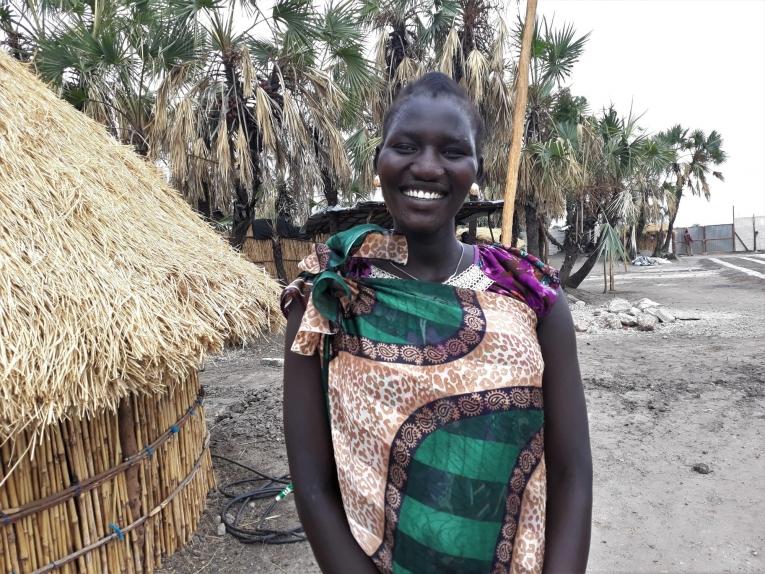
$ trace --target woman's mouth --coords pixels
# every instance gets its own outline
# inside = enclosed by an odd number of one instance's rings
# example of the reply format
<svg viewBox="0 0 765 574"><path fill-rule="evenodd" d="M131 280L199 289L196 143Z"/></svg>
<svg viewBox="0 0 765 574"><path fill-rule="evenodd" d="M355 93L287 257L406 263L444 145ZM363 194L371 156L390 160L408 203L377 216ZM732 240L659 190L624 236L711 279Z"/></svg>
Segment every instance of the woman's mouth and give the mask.
<svg viewBox="0 0 765 574"><path fill-rule="evenodd" d="M411 198L421 200L431 201L445 198L447 194L437 191L426 190L418 189L406 189L402 190L404 196Z"/></svg>

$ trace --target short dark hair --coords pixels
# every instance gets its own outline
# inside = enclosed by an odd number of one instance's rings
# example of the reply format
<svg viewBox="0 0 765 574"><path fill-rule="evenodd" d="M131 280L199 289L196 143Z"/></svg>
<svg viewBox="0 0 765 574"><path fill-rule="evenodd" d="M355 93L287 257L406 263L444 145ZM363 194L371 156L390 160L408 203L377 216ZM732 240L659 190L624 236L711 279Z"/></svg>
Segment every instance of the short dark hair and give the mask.
<svg viewBox="0 0 765 574"><path fill-rule="evenodd" d="M396 96L391 106L384 116L382 137L384 142L387 135L389 127L397 113L402 109L407 100L417 96L426 95L434 98L441 96L454 98L462 107L468 115L473 129L477 154L480 155L483 145L485 125L477 107L464 89L449 76L440 72L429 72L418 79L406 85Z"/></svg>

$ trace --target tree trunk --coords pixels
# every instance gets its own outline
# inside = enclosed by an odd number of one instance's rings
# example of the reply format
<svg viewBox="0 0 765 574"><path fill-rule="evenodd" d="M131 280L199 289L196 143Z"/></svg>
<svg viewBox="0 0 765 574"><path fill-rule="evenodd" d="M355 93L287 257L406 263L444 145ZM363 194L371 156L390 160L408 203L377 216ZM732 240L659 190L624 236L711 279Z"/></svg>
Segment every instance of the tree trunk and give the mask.
<svg viewBox="0 0 765 574"><path fill-rule="evenodd" d="M231 245L236 248L240 248L245 238L246 232L251 222L252 214L252 210L249 204L249 200L247 192L238 182L235 186L236 201L235 199L232 221L232 232L230 238Z"/></svg>
<svg viewBox="0 0 765 574"><path fill-rule="evenodd" d="M512 235L515 247L518 245L519 240L523 240L524 249L528 249L527 232L527 222L525 210L525 205L519 201L515 201L516 204L514 208L513 223L514 228L517 223L517 232L513 232Z"/></svg>
<svg viewBox="0 0 765 574"><path fill-rule="evenodd" d="M500 230L500 242L504 245L511 245L515 247L517 246L517 241L519 237L521 230L521 223L519 215L517 210L514 210L513 215L512 228L511 237L509 238L504 237L504 236Z"/></svg>
<svg viewBox="0 0 765 574"><path fill-rule="evenodd" d="M674 211L670 217L669 225L662 249L662 254L666 254L669 252L669 248L673 232L674 224L677 215L679 211L680 203L682 196L682 188L677 190L677 198L675 207Z"/></svg>
<svg viewBox="0 0 765 574"><path fill-rule="evenodd" d="M638 220L634 229L635 235L635 241L633 245L631 245L629 254L631 259L635 259L639 254L639 243L644 231L645 227L645 205L642 203L639 215Z"/></svg>
<svg viewBox="0 0 765 574"><path fill-rule="evenodd" d="M568 280L572 270L579 256L578 246L573 245L573 248L566 247L565 252L564 260L559 272L560 280L561 284L564 288L568 286Z"/></svg>
<svg viewBox="0 0 765 574"><path fill-rule="evenodd" d="M204 196L197 201L197 211L203 215L209 220L212 219L212 205L209 197L209 193L205 186Z"/></svg>
<svg viewBox="0 0 765 574"><path fill-rule="evenodd" d="M338 205L338 196L337 189L331 176L326 169L322 169L322 173L323 191L328 208Z"/></svg>
<svg viewBox="0 0 765 574"><path fill-rule="evenodd" d="M272 237L272 248L274 260L278 278L286 286L292 278L288 278L286 272L284 265L283 255L280 238L276 237Z"/></svg>
<svg viewBox="0 0 765 574"><path fill-rule="evenodd" d="M539 254L541 259L547 264L548 262L548 242L545 233L545 229L546 225L543 217L539 217L538 222L537 233L540 253Z"/></svg>
<svg viewBox="0 0 765 574"><path fill-rule="evenodd" d="M601 231L596 247L583 264L578 271L569 277L566 282L566 287L578 288L581 283L588 275L592 270L598 261L600 254L600 248L604 239L604 233Z"/></svg>
<svg viewBox="0 0 765 574"><path fill-rule="evenodd" d="M527 244L526 251L538 257L541 255L539 239L539 222L536 209L533 205L527 203L524 207L525 211L526 229Z"/></svg>
<svg viewBox="0 0 765 574"><path fill-rule="evenodd" d="M559 272L560 276L561 285L565 287L572 270L579 256L579 246L576 239L577 235L578 213L578 202L569 200L567 204L566 228L563 247L564 254L564 260Z"/></svg>

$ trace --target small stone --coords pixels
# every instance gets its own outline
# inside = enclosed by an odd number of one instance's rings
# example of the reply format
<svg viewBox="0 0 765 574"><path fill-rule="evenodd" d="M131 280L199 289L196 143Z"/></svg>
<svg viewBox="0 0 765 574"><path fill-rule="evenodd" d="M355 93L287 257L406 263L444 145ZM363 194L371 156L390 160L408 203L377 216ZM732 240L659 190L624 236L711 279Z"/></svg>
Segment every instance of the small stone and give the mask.
<svg viewBox="0 0 765 574"><path fill-rule="evenodd" d="M643 331L653 331L655 328L658 321L656 317L649 314L645 313L637 318L637 326L638 330Z"/></svg>
<svg viewBox="0 0 765 574"><path fill-rule="evenodd" d="M261 365L267 367L275 367L280 368L284 366L284 358L263 358L259 361Z"/></svg>
<svg viewBox="0 0 765 574"><path fill-rule="evenodd" d="M636 307L632 306L628 312L628 313L636 317L640 315L642 312L641 310Z"/></svg>
<svg viewBox="0 0 765 574"><path fill-rule="evenodd" d="M585 307L586 305L585 301L579 300L575 302L575 305L578 307Z"/></svg>
<svg viewBox="0 0 765 574"><path fill-rule="evenodd" d="M701 320L701 318L698 314L686 311L674 310L673 309L672 313L678 321L694 321Z"/></svg>
<svg viewBox="0 0 765 574"><path fill-rule="evenodd" d="M588 331L589 327L588 323L582 320L576 320L574 323L575 328L576 332L578 332L583 333Z"/></svg>
<svg viewBox="0 0 765 574"><path fill-rule="evenodd" d="M709 466L705 463L697 463L692 466L692 470L700 474L709 474L712 472Z"/></svg>
<svg viewBox="0 0 765 574"><path fill-rule="evenodd" d="M637 324L636 317L626 313L618 313L618 317L622 325L627 326L633 326Z"/></svg>
<svg viewBox="0 0 765 574"><path fill-rule="evenodd" d="M611 314L605 315L606 326L611 329L621 329L622 325L621 321L617 315Z"/></svg>
<svg viewBox="0 0 765 574"><path fill-rule="evenodd" d="M649 308L656 307L660 306L660 304L648 298L643 298L634 305L640 310L644 311Z"/></svg>
<svg viewBox="0 0 765 574"><path fill-rule="evenodd" d="M631 307L631 304L626 299L618 298L614 298L609 302L608 307L608 311L612 313L620 313L628 311Z"/></svg>
<svg viewBox="0 0 765 574"><path fill-rule="evenodd" d="M600 316L602 312L600 309L595 309L593 312L593 316Z"/></svg>
<svg viewBox="0 0 765 574"><path fill-rule="evenodd" d="M217 531L216 531L218 536L224 536L226 533L226 526L224 523L220 523L217 527Z"/></svg>
<svg viewBox="0 0 765 574"><path fill-rule="evenodd" d="M645 312L650 314L654 316L658 319L663 323L671 323L675 321L675 318L669 311L662 307L651 307L647 308Z"/></svg>
<svg viewBox="0 0 765 574"><path fill-rule="evenodd" d="M222 522L222 516L220 515L216 515L215 518L215 523L217 524L221 524Z"/></svg>

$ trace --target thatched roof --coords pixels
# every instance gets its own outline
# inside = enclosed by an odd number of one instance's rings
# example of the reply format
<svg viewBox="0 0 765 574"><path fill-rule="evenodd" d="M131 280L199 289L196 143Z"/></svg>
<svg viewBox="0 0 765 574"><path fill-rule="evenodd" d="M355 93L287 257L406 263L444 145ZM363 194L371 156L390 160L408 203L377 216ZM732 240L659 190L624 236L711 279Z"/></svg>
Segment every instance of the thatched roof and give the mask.
<svg viewBox="0 0 765 574"><path fill-rule="evenodd" d="M265 272L238 256L166 183L153 166L111 138L101 126L56 97L30 71L0 52L0 325L0 442L24 428L37 430L66 416L80 416L114 406L129 393L155 393L188 376L209 352L220 351L226 342L240 343L280 324L277 302L279 287Z"/></svg>

